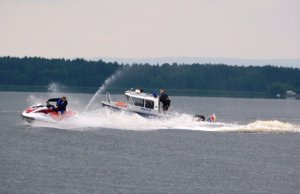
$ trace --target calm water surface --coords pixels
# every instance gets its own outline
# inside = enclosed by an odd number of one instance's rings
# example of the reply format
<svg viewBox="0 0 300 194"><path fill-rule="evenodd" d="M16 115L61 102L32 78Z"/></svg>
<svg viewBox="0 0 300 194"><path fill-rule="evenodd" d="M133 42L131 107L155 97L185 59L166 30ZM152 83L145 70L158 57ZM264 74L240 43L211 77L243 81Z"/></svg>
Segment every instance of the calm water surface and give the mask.
<svg viewBox="0 0 300 194"><path fill-rule="evenodd" d="M150 125L149 121L140 121L136 118L132 118L123 116L111 118L102 116L98 120L84 120L87 124L72 129L61 126L44 127L27 125L20 117L20 112L37 99L46 99L55 95L44 93L0 92L0 193L271 193L300 193L300 134L297 130L300 123L300 101L286 100L180 97L172 97L172 110L179 113L198 114L208 115L214 112L221 123L232 124L251 127L258 120L269 121L267 128L272 129L277 123L271 123L275 120L280 121L280 127L293 126L295 132L276 133L254 132L249 133L216 131L203 131L201 127L196 130L190 130L188 125L180 118L165 122L156 120L158 129L152 130L140 130L146 125ZM69 101L69 106L78 111L82 111L93 95L86 94L67 94ZM116 128L110 128L104 121L109 119L115 123ZM121 99L121 95L113 97Z"/></svg>

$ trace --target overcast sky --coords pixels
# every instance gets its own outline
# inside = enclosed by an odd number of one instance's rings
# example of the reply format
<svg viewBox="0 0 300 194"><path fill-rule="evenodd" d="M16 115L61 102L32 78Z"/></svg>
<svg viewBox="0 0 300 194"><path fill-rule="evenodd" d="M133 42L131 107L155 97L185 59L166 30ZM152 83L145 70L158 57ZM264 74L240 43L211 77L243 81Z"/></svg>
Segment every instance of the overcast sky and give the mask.
<svg viewBox="0 0 300 194"><path fill-rule="evenodd" d="M260 59L293 58L300 58L300 0L96 0L0 0L0 56L8 55L13 56L23 56L64 57L68 58L77 57L122 57L131 58L154 57L214 57Z"/></svg>

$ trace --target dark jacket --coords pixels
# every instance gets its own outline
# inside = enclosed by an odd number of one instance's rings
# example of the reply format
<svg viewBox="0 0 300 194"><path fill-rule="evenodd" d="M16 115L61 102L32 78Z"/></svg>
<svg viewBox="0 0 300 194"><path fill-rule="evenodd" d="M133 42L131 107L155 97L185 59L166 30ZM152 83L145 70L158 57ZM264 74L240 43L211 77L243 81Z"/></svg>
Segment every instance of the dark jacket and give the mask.
<svg viewBox="0 0 300 194"><path fill-rule="evenodd" d="M168 109L170 105L170 101L171 102L167 94L163 92L163 94L162 92L159 98L159 101L162 102L163 106L164 111L165 110L169 110Z"/></svg>
<svg viewBox="0 0 300 194"><path fill-rule="evenodd" d="M65 101L64 101L60 98L52 98L47 101L52 102L56 102L56 104L58 111L60 110L64 110L65 112L66 108L67 104L68 104L67 100Z"/></svg>

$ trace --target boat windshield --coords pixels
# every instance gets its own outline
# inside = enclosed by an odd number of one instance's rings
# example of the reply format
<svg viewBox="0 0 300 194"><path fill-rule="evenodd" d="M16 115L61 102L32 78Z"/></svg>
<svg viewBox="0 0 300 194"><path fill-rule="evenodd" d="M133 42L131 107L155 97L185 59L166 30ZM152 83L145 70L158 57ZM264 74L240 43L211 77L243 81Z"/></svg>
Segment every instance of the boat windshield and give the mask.
<svg viewBox="0 0 300 194"><path fill-rule="evenodd" d="M145 107L144 106L144 100L139 98L136 98L132 97L132 100L135 106Z"/></svg>
<svg viewBox="0 0 300 194"><path fill-rule="evenodd" d="M154 106L155 104L153 100L147 100L140 98L133 97L131 96L125 95L127 103L130 104L134 105L135 106L144 107L152 109L154 109Z"/></svg>
<svg viewBox="0 0 300 194"><path fill-rule="evenodd" d="M126 99L127 103L137 106L144 107L144 99L137 98L128 96L126 94Z"/></svg>

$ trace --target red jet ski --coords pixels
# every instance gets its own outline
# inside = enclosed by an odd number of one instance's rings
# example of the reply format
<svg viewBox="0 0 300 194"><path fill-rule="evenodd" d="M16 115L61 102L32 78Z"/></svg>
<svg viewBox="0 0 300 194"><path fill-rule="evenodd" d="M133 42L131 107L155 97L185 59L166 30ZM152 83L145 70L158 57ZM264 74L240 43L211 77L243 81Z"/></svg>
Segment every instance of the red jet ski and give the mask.
<svg viewBox="0 0 300 194"><path fill-rule="evenodd" d="M58 114L58 112L54 111L50 108L49 108L45 105L40 104L36 104L27 108L27 109L23 111L21 115L23 119L27 121L28 123L32 123L33 121L52 122L59 122L59 121L68 119L75 116L77 114L76 112L71 110L67 110L61 115Z"/></svg>

